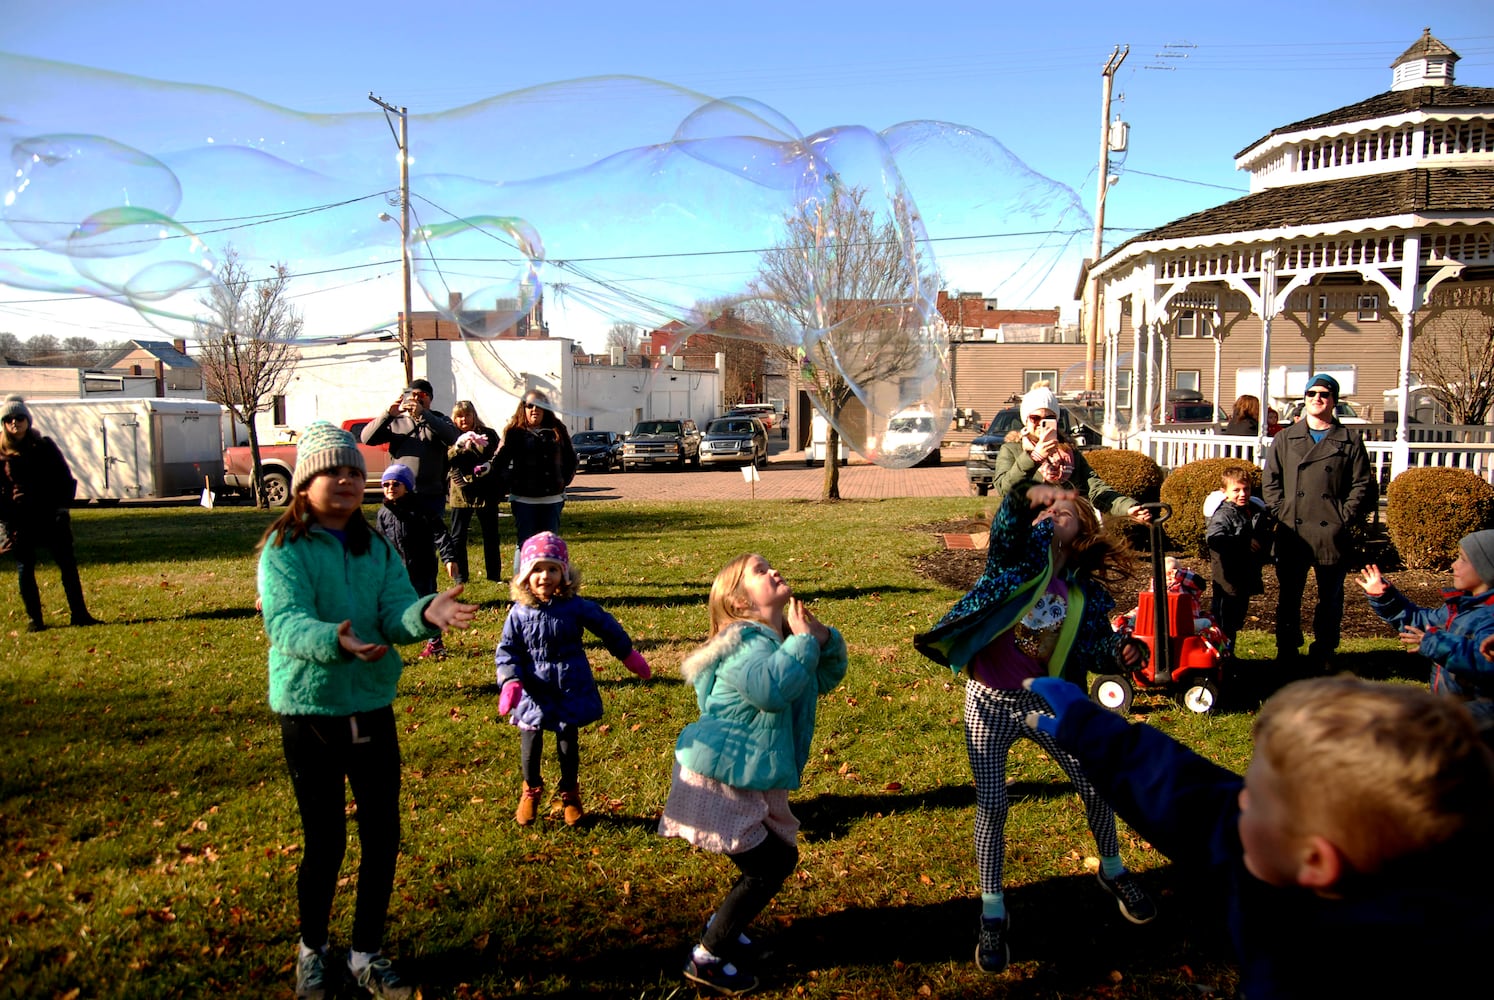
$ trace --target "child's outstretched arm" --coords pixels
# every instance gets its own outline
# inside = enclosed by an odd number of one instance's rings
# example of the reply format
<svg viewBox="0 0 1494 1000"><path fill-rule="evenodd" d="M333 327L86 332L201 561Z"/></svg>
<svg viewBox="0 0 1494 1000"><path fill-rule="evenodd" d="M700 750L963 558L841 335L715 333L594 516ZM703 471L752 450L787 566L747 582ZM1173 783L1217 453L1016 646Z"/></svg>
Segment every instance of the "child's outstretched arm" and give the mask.
<svg viewBox="0 0 1494 1000"><path fill-rule="evenodd" d="M629 635L617 619L595 602L587 600L583 602L580 618L582 626L600 639L612 655L622 662L625 667L641 679L646 680L651 678L652 670L643 655L635 648Z"/></svg>
<svg viewBox="0 0 1494 1000"><path fill-rule="evenodd" d="M1441 624L1445 619L1445 610L1424 608L1411 602L1386 579L1377 565L1370 564L1361 571L1357 581L1368 596L1371 609L1382 619L1398 631L1411 627L1423 631Z"/></svg>

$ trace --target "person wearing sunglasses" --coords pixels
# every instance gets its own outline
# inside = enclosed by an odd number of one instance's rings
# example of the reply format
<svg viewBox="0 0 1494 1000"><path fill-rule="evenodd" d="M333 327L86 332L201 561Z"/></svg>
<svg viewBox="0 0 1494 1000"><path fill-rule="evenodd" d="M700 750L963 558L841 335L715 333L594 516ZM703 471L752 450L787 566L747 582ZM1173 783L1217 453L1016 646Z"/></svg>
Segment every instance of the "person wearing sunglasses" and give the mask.
<svg viewBox="0 0 1494 1000"><path fill-rule="evenodd" d="M1335 413L1340 393L1339 382L1328 374L1316 374L1306 385L1302 418L1277 432L1265 459L1262 496L1277 522L1275 549L1277 562L1276 665L1293 672L1327 672L1339 642L1346 576L1356 552L1353 528L1374 508L1379 496L1362 436L1340 423ZM1304 588L1309 569L1314 572L1318 593L1313 615L1313 635L1304 665L1297 655L1304 640L1301 620Z"/></svg>
<svg viewBox="0 0 1494 1000"><path fill-rule="evenodd" d="M515 570L524 541L545 530L560 535L560 520L565 501L565 490L576 474L578 461L567 427L554 410L546 393L532 388L522 398L504 429L501 445L492 465L508 485L510 508L515 524Z"/></svg>

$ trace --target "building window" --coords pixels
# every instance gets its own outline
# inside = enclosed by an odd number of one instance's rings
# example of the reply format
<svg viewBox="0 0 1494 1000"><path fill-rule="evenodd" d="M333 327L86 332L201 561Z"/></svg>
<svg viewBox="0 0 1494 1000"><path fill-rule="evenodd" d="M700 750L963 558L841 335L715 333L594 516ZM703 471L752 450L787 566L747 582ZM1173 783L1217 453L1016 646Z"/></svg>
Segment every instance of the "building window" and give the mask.
<svg viewBox="0 0 1494 1000"><path fill-rule="evenodd" d="M1025 370L1023 376L1023 393L1030 391L1038 382L1044 382L1057 394L1058 374L1056 370Z"/></svg>
<svg viewBox="0 0 1494 1000"><path fill-rule="evenodd" d="M1132 393L1131 380L1132 372L1128 369L1118 369L1116 373L1115 390L1116 408L1120 410L1130 410L1132 406Z"/></svg>
<svg viewBox="0 0 1494 1000"><path fill-rule="evenodd" d="M1318 298L1319 313L1318 316L1319 321L1326 321L1330 320L1329 301L1327 294L1320 294Z"/></svg>
<svg viewBox="0 0 1494 1000"><path fill-rule="evenodd" d="M1175 389L1196 392L1200 391L1200 372L1196 370L1184 371L1175 371L1175 380L1174 385Z"/></svg>
<svg viewBox="0 0 1494 1000"><path fill-rule="evenodd" d="M1378 321L1379 305L1379 294L1362 294L1357 297L1357 320L1362 321Z"/></svg>
<svg viewBox="0 0 1494 1000"><path fill-rule="evenodd" d="M1212 336L1212 322L1210 317L1201 310L1185 309L1180 312L1175 321L1175 336L1182 338L1189 338L1208 337Z"/></svg>
<svg viewBox="0 0 1494 1000"><path fill-rule="evenodd" d="M286 397L283 395L275 395L272 400L272 423L278 426L283 426L287 423L286 414Z"/></svg>

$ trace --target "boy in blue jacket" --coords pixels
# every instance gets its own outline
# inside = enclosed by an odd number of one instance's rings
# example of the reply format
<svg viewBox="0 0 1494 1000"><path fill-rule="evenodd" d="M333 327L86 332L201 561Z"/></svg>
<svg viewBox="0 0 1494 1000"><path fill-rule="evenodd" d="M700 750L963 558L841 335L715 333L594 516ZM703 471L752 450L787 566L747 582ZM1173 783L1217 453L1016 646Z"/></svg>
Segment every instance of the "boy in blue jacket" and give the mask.
<svg viewBox="0 0 1494 1000"><path fill-rule="evenodd" d="M1430 689L1464 699L1483 733L1494 733L1494 664L1480 654L1479 645L1494 634L1494 530L1483 530L1466 535L1459 543L1459 553L1451 567L1453 590L1445 591L1443 608L1424 608L1414 604L1383 577L1378 566L1372 564L1361 571L1360 582L1376 615L1398 629L1404 644L1432 661Z"/></svg>
<svg viewBox="0 0 1494 1000"><path fill-rule="evenodd" d="M1091 703L1080 688L1058 678L1033 678L1028 688L1045 699L1055 714L1031 712L1025 723L1048 733L1080 760L1091 782L1133 828L1177 863L1201 866L1218 892L1240 969L1240 994L1252 1000L1272 998L1463 996L1478 974L1465 962L1494 940L1493 876L1483 858L1494 827L1494 754L1480 739L1464 705L1412 685L1373 683L1345 675L1290 683L1263 705L1254 725L1255 754L1244 778L1211 763L1146 724L1134 724Z"/></svg>

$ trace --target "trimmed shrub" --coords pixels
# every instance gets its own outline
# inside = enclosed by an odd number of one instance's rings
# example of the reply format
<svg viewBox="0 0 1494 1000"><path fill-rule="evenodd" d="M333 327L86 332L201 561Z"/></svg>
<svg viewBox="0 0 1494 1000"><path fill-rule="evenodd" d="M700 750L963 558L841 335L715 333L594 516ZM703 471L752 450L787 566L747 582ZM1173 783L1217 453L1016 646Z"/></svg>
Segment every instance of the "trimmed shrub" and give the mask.
<svg viewBox="0 0 1494 1000"><path fill-rule="evenodd" d="M1165 475L1157 464L1143 453L1129 450L1105 448L1085 452L1084 456L1095 473L1114 489L1141 502L1156 502ZM1148 529L1127 519L1106 517L1106 530L1120 534L1136 551L1148 551L1150 547Z"/></svg>
<svg viewBox="0 0 1494 1000"><path fill-rule="evenodd" d="M1404 567L1414 569L1447 570L1456 555L1458 542L1469 533L1494 527L1494 487L1471 471L1446 468L1410 468L1398 476L1388 485L1386 517L1388 533Z"/></svg>
<svg viewBox="0 0 1494 1000"><path fill-rule="evenodd" d="M1204 502L1210 493L1221 488L1221 474L1228 466L1243 466L1248 470L1252 495L1260 495L1262 469L1241 459L1215 458L1195 461L1172 471L1160 487L1160 500L1172 507L1172 517L1165 523L1165 531L1170 542L1180 550L1190 555L1206 558L1208 554L1205 538L1207 522L1203 512Z"/></svg>

